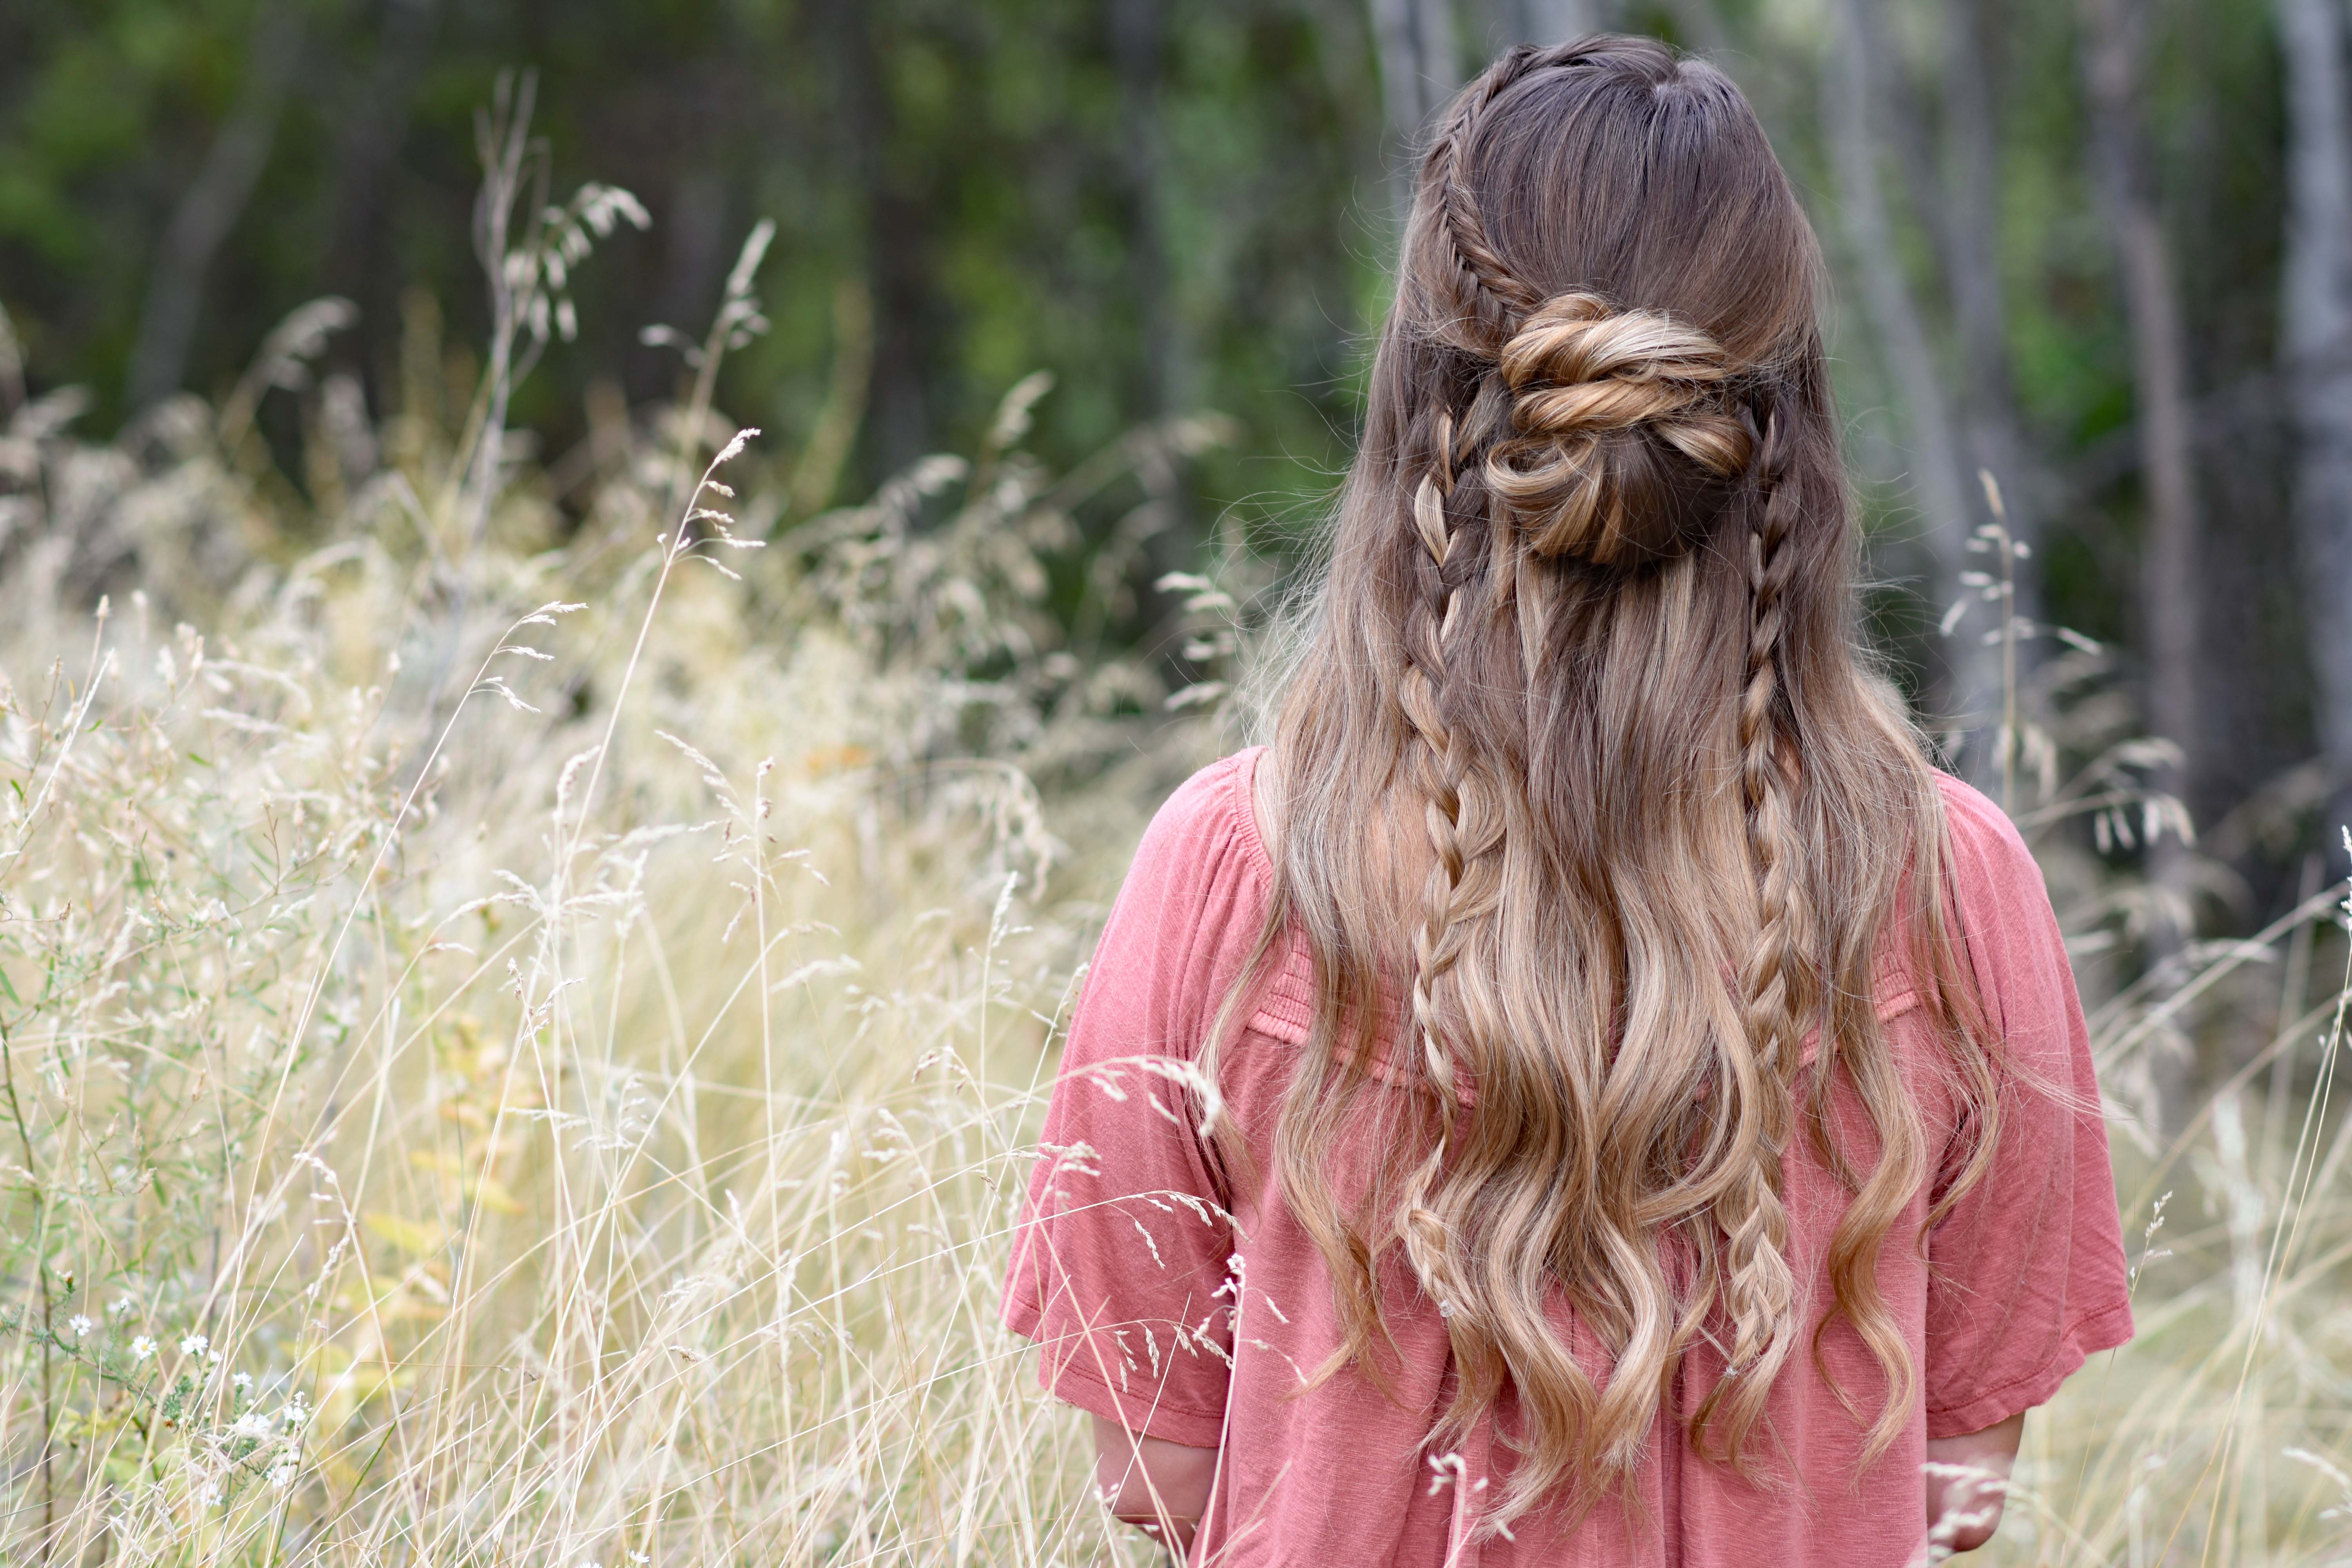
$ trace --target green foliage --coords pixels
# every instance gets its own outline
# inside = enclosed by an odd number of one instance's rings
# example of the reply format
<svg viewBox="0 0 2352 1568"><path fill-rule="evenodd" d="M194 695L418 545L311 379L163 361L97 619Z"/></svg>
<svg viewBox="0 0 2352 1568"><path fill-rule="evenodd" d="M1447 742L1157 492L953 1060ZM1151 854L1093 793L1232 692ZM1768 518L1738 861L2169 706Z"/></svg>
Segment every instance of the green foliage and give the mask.
<svg viewBox="0 0 2352 1568"><path fill-rule="evenodd" d="M1175 6L1156 62L1164 128L1147 151L1097 5L1067 0L789 7L707 2L552 13L403 4L302 7L306 52L266 174L210 278L190 387L214 390L270 321L302 298L334 292L360 301L363 321L339 360L360 371L379 407L392 403L401 286L429 289L469 339L485 326L466 236L474 113L499 68L536 66L544 85L538 126L560 167L589 167L646 198L658 226L583 289L589 339L523 395L522 420L568 443L589 378L618 364L635 401L673 391L677 362L629 344L641 325L705 315L737 240L763 215L780 226L772 277L779 331L731 368L719 401L744 419L803 432L818 415L835 355L834 286L844 278L902 277L912 416L869 437L858 474L866 485L924 449L976 440L1002 388L1043 364L1063 386L1037 437L1056 461L1075 461L1141 419L1197 406L1234 410L1254 434L1247 458L1212 474L1213 495L1314 487L1334 458L1359 309L1381 248L1356 205L1377 103L1360 35L1266 0L1200 11ZM0 27L0 298L27 339L37 383L91 384L114 420L153 244L234 101L245 70L257 0L184 6L96 0L89 5L15 7ZM1144 343L1157 331L1176 362L1154 368Z"/></svg>

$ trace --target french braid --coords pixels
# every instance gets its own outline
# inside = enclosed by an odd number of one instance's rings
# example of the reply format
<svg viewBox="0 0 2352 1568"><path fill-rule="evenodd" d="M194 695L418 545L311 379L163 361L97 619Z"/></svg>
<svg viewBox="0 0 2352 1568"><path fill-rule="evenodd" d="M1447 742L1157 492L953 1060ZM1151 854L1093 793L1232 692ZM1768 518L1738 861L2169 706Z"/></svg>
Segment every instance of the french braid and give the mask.
<svg viewBox="0 0 2352 1568"><path fill-rule="evenodd" d="M1455 305L1458 325L1469 335L1473 348L1491 353L1511 335L1523 317L1541 304L1544 295L1516 275L1493 247L1466 175L1469 149L1487 112L1498 98L1535 69L1572 58L1570 50L1540 49L1522 44L1507 52L1457 100L1423 157L1423 183L1441 193L1437 211L1451 254L1453 279L1459 292Z"/></svg>

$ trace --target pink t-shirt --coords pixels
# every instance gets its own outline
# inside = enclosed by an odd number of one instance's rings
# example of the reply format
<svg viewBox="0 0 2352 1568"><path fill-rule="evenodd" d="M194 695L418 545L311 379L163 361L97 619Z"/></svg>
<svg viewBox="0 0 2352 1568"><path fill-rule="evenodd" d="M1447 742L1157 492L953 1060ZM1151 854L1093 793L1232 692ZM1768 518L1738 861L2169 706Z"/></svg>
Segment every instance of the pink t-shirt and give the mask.
<svg viewBox="0 0 2352 1568"><path fill-rule="evenodd" d="M1251 808L1255 750L1213 764L1187 782L1154 818L1117 900L1074 1017L1004 1293L1004 1321L1042 1345L1042 1381L1059 1398L1156 1437L1224 1450L1192 1561L1232 1565L1439 1564L1901 1564L1918 1555L1924 1538L1921 1468L1927 1438L1979 1431L2047 1399L2087 1355L2129 1338L2126 1263L2086 1033L2065 952L2038 869L2003 812L1963 783L1943 778L1960 918L1974 973L2009 1064L1995 1167L1917 1249L1903 1243L1924 1217L1924 1194L1890 1236L1878 1277L1923 1377L1924 1397L1888 1456L1856 1473L1864 1430L1803 1353L1787 1363L1769 1403L1769 1438L1792 1462L1754 1485L1696 1454L1663 1407L1644 1475L1565 1534L1541 1510L1515 1522L1511 1538L1471 1539L1479 1485L1510 1460L1487 1428L1459 1447L1459 1479L1443 1478L1423 1437L1451 1391L1451 1352L1435 1309L1404 1277L1383 1304L1404 1362L1393 1403L1351 1370L1297 1392L1339 1338L1323 1258L1273 1189L1273 1116L1310 1018L1311 969L1297 939L1223 1058L1222 1087L1250 1142L1261 1184L1233 1192L1212 1172L1180 1081L1252 949L1274 875ZM1791 1253L1819 1319L1831 1297L1820 1262L1845 1195L1801 1139L1785 1157ZM1857 1337L1840 1327L1822 1341L1832 1369L1874 1418L1883 1381ZM1890 985L1880 1005L1897 1055L1932 1049L1911 996ZM1688 1414L1721 1368L1698 1351L1686 1357L1668 1404ZM1932 1087L1920 1093L1933 1142L1951 1141L1952 1108Z"/></svg>

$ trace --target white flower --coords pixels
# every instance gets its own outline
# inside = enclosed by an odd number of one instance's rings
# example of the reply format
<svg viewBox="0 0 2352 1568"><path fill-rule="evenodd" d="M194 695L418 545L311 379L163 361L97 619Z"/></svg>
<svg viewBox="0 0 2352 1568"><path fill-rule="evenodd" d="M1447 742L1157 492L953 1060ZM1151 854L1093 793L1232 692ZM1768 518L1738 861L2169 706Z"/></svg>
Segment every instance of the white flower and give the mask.
<svg viewBox="0 0 2352 1568"><path fill-rule="evenodd" d="M201 1506L208 1508L217 1505L221 1500L223 1493L217 1483L203 1488L198 1496L198 1500Z"/></svg>
<svg viewBox="0 0 2352 1568"><path fill-rule="evenodd" d="M302 1402L301 1395L298 1393L290 1397L278 1414L278 1418L289 1431L308 1421L310 1413Z"/></svg>
<svg viewBox="0 0 2352 1568"><path fill-rule="evenodd" d="M134 1338L131 1346L131 1352L136 1360L142 1362L153 1356L158 1349L157 1342L148 1336L141 1335Z"/></svg>
<svg viewBox="0 0 2352 1568"><path fill-rule="evenodd" d="M232 1384L241 1391L249 1392L253 1384L253 1376L248 1373L240 1371L233 1374L231 1379Z"/></svg>
<svg viewBox="0 0 2352 1568"><path fill-rule="evenodd" d="M182 1355L192 1356L201 1354L208 1349L209 1343L208 1337L201 1333L192 1333L183 1338L179 1342L179 1349Z"/></svg>
<svg viewBox="0 0 2352 1568"><path fill-rule="evenodd" d="M232 1436L265 1440L271 1436L274 1428L274 1422L272 1416L258 1411L247 1411L237 1417L231 1426Z"/></svg>
<svg viewBox="0 0 2352 1568"><path fill-rule="evenodd" d="M78 1339L87 1334L93 1325L91 1320L85 1315L77 1314L69 1319L68 1327L74 1337Z"/></svg>
<svg viewBox="0 0 2352 1568"><path fill-rule="evenodd" d="M107 1309L109 1316L119 1316L131 1311L136 1303L131 1296L126 1294L121 1297Z"/></svg>
<svg viewBox="0 0 2352 1568"><path fill-rule="evenodd" d="M631 1552L627 1554L630 1562L640 1566L649 1564L651 1560L648 1554L637 1552Z"/></svg>
<svg viewBox="0 0 2352 1568"><path fill-rule="evenodd" d="M289 1486L298 1474L298 1468L292 1460L287 1460L272 1468L267 1474L267 1479L271 1486L280 1489Z"/></svg>

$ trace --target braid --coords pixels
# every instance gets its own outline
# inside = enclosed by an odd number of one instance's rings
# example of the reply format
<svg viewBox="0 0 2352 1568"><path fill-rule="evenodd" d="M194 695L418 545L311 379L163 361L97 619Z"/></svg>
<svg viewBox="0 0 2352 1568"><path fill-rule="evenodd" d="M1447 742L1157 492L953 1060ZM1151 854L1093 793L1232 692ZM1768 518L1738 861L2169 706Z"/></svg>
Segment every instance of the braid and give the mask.
<svg viewBox="0 0 2352 1568"><path fill-rule="evenodd" d="M1465 169L1468 149L1487 110L1501 94L1538 67L1565 63L1574 56L1559 47L1543 51L1523 44L1506 52L1456 101L1424 157L1423 181L1438 193L1437 209L1451 254L1465 326L1473 328L1479 347L1491 352L1510 335L1519 320L1543 303L1543 294L1515 275L1491 244Z"/></svg>
<svg viewBox="0 0 2352 1568"><path fill-rule="evenodd" d="M1405 641L1406 663L1397 693L1403 716L1417 738L1417 784L1433 858L1424 890L1423 922L1415 936L1412 1006L1425 1068L1440 1099L1433 1148L1406 1181L1402 1209L1406 1253L1425 1288L1447 1309L1464 1298L1452 1236L1426 1202L1441 1175L1464 1096L1457 1055L1438 999L1438 987L1461 958L1478 917L1492 911L1500 892L1499 870L1490 851L1500 843L1492 811L1493 792L1483 788L1467 735L1445 720L1443 692L1448 671L1447 646L1462 619L1458 591L1462 574L1454 558L1463 538L1447 504L1454 489L1455 426L1450 413L1437 416L1434 461L1413 492L1412 522L1431 568L1423 575L1431 589L1412 615Z"/></svg>
<svg viewBox="0 0 2352 1568"><path fill-rule="evenodd" d="M1740 976L1748 1054L1732 1068L1740 1083L1740 1115L1756 1122L1759 1136L1748 1167L1737 1174L1719 1211L1725 1237L1723 1287L1734 1332L1726 1383L1708 1400L1727 1398L1732 1433L1747 1429L1794 1341L1795 1279L1786 1256L1789 1219L1782 1199L1780 1157L1790 1140L1801 1031L1798 1023L1811 990L1802 950L1801 853L1793 830L1794 786L1786 766L1779 655L1785 621L1783 600L1796 557L1784 547L1797 522L1801 499L1784 476L1787 448L1783 419L1773 408L1765 414L1755 448L1758 498L1748 543L1751 614L1746 679L1738 710L1738 742L1748 854L1758 877L1759 917L1755 939Z"/></svg>

